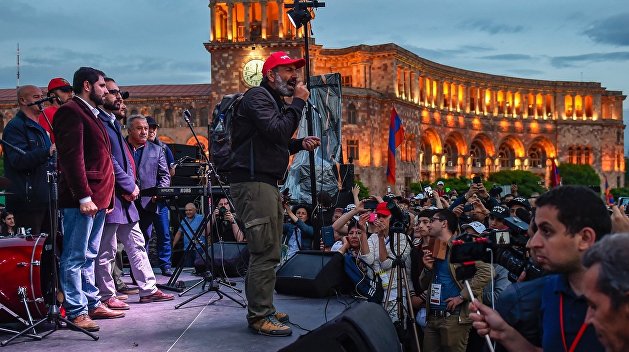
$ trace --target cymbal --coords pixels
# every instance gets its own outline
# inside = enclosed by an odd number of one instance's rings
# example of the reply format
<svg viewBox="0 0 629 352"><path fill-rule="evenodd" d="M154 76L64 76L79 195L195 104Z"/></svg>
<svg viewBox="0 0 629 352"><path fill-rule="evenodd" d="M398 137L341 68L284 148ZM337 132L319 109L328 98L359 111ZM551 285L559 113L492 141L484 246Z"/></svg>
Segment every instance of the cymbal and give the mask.
<svg viewBox="0 0 629 352"><path fill-rule="evenodd" d="M13 193L11 192L4 191L0 191L0 196L9 195L13 195Z"/></svg>

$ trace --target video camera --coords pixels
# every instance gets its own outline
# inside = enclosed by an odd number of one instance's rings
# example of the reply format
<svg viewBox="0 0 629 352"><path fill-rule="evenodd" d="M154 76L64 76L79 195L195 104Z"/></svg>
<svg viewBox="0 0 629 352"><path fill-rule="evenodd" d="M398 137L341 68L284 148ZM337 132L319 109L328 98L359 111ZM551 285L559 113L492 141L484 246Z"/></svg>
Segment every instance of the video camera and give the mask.
<svg viewBox="0 0 629 352"><path fill-rule="evenodd" d="M528 256L528 252L526 246L529 238L527 233L528 229L528 224L516 217L508 217L503 220L508 225L508 230L492 230L484 232L479 236L471 236L473 235L461 236L452 242L451 263L465 263L480 260L489 263L493 262L502 266L509 272L508 279L515 283L522 272L526 272L527 280L535 279L545 275L544 271L533 263Z"/></svg>
<svg viewBox="0 0 629 352"><path fill-rule="evenodd" d="M389 228L391 233L406 233L410 224L410 214L406 211L402 211L392 199L387 200L387 208L391 213L391 218Z"/></svg>

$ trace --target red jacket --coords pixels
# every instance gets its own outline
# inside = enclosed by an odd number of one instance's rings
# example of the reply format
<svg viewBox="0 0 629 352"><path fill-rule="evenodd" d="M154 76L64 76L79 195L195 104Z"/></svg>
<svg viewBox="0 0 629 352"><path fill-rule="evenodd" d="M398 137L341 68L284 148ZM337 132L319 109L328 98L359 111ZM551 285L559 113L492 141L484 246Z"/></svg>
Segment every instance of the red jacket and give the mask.
<svg viewBox="0 0 629 352"><path fill-rule="evenodd" d="M87 105L77 97L68 102L60 107L55 115L53 122L58 153L59 187L59 208L78 208L80 199L90 196L99 210L113 206L114 180L114 174L111 156L111 147L109 137L99 118L95 117Z"/></svg>

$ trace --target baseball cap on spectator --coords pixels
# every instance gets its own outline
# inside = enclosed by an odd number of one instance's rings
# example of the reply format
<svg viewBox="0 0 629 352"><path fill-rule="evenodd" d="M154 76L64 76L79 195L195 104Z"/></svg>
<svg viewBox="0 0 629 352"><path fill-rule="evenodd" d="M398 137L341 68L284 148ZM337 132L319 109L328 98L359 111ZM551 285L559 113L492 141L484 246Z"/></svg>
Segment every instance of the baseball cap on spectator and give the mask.
<svg viewBox="0 0 629 352"><path fill-rule="evenodd" d="M263 64L262 73L264 77L268 71L273 69L278 66L289 65L294 64L298 68L305 66L305 59L302 58L298 59L291 59L287 53L282 51L278 51L271 54L266 60Z"/></svg>
<svg viewBox="0 0 629 352"><path fill-rule="evenodd" d="M421 200L425 198L424 194L422 193L417 194L414 198L414 199L419 200Z"/></svg>
<svg viewBox="0 0 629 352"><path fill-rule="evenodd" d="M72 86L68 81L63 78L59 77L50 80L47 89L48 92L52 92L53 90L68 87L66 88L72 89Z"/></svg>
<svg viewBox="0 0 629 352"><path fill-rule="evenodd" d="M508 208L504 206L498 205L492 208L490 212L490 215L496 218L502 219L506 218L510 216L510 212Z"/></svg>
<svg viewBox="0 0 629 352"><path fill-rule="evenodd" d="M528 210L530 210L530 204L526 198L522 197L515 197L506 204L508 205L506 206L511 207L515 205L519 205L523 206Z"/></svg>
<svg viewBox="0 0 629 352"><path fill-rule="evenodd" d="M375 210L375 213L385 216L389 216L391 215L391 211L387 208L387 202L380 202L377 206Z"/></svg>
<svg viewBox="0 0 629 352"><path fill-rule="evenodd" d="M343 212L346 213L356 208L356 205L352 203L349 204L345 207Z"/></svg>
<svg viewBox="0 0 629 352"><path fill-rule="evenodd" d="M150 116L147 116L146 119L147 122L149 127L155 126L156 127L160 127L160 126L156 121L155 119Z"/></svg>
<svg viewBox="0 0 629 352"><path fill-rule="evenodd" d="M464 230L468 228L472 228L477 234L479 234L483 233L486 229L485 225L477 221L476 221L465 224L460 227L462 228L460 229Z"/></svg>
<svg viewBox="0 0 629 352"><path fill-rule="evenodd" d="M439 181L438 180L437 185L444 185L444 182L443 181Z"/></svg>

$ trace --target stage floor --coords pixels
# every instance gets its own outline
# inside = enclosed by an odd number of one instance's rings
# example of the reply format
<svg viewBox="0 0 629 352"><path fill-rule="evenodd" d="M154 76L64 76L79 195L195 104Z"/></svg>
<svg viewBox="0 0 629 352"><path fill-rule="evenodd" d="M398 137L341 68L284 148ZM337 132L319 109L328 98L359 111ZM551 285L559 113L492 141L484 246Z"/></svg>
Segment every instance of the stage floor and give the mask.
<svg viewBox="0 0 629 352"><path fill-rule="evenodd" d="M293 333L291 337L270 337L254 334L248 328L246 322L246 309L226 297L217 301L218 296L213 292L204 295L178 309L173 307L201 291L200 285L181 297L177 296L174 301L140 304L138 295L131 295L127 301L131 307L124 318L96 321L100 325L99 340L95 341L83 333L66 329L58 330L41 341L37 341L24 337L14 340L9 345L0 348L0 352L7 351L39 351L51 350L99 352L104 351L275 351L291 343L310 329L314 329L337 316L350 304L355 304L352 298L346 296L318 299L298 297L276 294L274 303L277 309L289 314ZM191 269L183 272L180 278L189 287L200 279L190 274ZM221 286L221 290L244 303L244 293L240 296L228 287ZM244 288L243 278L232 278L238 288ZM155 269L159 283L166 283L168 278L157 274L161 271ZM11 335L0 333L0 340L7 340ZM129 277L125 275L124 280L129 281Z"/></svg>

